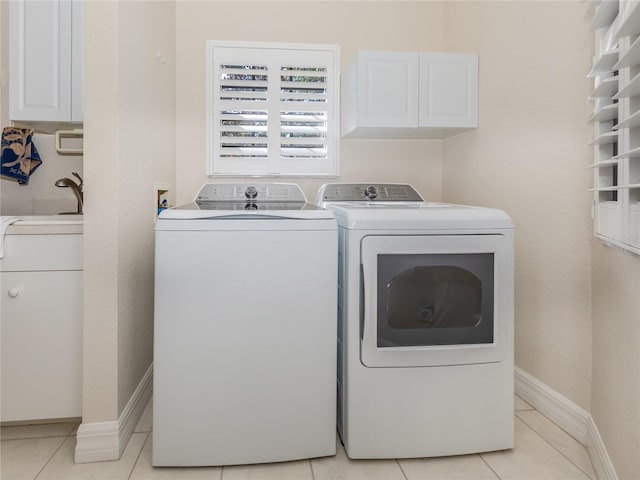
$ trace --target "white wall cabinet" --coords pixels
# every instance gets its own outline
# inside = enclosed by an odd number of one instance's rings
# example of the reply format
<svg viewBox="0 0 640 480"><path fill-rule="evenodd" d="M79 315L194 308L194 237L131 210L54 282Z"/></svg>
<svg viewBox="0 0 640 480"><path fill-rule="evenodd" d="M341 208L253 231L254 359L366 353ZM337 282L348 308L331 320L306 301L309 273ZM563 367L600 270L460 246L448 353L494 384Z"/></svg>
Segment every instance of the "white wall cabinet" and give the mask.
<svg viewBox="0 0 640 480"><path fill-rule="evenodd" d="M5 235L5 258L0 260L1 328L1 422L74 417L80 417L82 413L81 395L82 369L82 313L83 305L82 234L9 234ZM28 227L9 227L14 230Z"/></svg>
<svg viewBox="0 0 640 480"><path fill-rule="evenodd" d="M82 122L82 0L12 0L9 4L9 43L10 81L9 118L14 121L60 122Z"/></svg>
<svg viewBox="0 0 640 480"><path fill-rule="evenodd" d="M474 54L462 54L415 52L382 52L362 51L357 54L355 62L348 67L342 81L342 136L349 138L444 138L472 128L478 128L478 56Z"/></svg>

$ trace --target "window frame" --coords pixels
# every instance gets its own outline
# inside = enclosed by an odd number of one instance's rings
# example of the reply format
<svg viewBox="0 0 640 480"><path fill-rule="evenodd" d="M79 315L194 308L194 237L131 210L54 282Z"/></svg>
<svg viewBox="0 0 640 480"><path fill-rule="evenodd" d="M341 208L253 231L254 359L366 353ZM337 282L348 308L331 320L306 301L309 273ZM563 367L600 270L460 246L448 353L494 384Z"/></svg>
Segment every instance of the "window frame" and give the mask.
<svg viewBox="0 0 640 480"><path fill-rule="evenodd" d="M221 41L207 40L206 48L206 175L212 177L259 177L272 178L283 177L336 178L339 173L340 108L340 88L339 47L335 45L259 42ZM283 54L295 57L301 54L306 58L314 53L326 57L327 67L326 83L328 91L328 100L321 110L327 110L326 158L318 159L308 163L306 158L286 159L281 154L282 143L278 142L277 153L273 154L273 140L269 143L264 170L256 169L256 162L239 163L230 168L232 161L223 159L217 155L214 136L219 135L220 118L219 114L220 106L219 92L215 91L217 66L216 49L246 49L247 55L254 55L260 51L264 51L265 56ZM273 105L284 106L280 97L274 100L271 95L266 102L270 122L273 115ZM305 65L290 65L300 67L325 67L314 62L309 63L305 61ZM268 81L270 86L275 82L280 86L280 72L277 72L277 79ZM280 127L281 111L276 122ZM286 60L281 59L279 63L282 67ZM245 63L241 57L238 64Z"/></svg>
<svg viewBox="0 0 640 480"><path fill-rule="evenodd" d="M640 81L640 63L635 59L640 46L640 4L615 0L596 2L592 1L594 12L591 26L595 39L595 55L592 68L587 78L594 78L594 90L589 99L594 102L594 112L590 118L593 128L594 159L589 168L593 168L593 224L595 237L606 244L636 254L640 254L640 127L638 123L640 112L640 96L629 91L637 88Z"/></svg>

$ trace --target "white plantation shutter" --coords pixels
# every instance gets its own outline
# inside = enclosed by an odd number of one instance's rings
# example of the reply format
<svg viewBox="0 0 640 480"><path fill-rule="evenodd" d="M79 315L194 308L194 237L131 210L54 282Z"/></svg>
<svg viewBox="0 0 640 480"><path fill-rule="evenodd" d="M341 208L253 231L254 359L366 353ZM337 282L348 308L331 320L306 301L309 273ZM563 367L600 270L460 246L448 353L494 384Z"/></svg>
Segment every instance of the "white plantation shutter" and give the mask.
<svg viewBox="0 0 640 480"><path fill-rule="evenodd" d="M208 82L208 175L305 176L337 176L338 101L339 95L338 89L337 48L329 46L313 46L208 42L210 78Z"/></svg>

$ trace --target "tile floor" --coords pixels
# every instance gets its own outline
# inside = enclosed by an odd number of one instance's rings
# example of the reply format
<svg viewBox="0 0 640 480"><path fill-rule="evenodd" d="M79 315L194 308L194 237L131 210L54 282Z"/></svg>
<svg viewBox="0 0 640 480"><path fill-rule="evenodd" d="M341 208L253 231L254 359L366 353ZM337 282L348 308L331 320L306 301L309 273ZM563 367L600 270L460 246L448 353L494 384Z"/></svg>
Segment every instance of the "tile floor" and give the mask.
<svg viewBox="0 0 640 480"><path fill-rule="evenodd" d="M340 445L335 457L262 465L202 468L151 468L151 402L145 411L121 459L117 461L75 465L73 462L77 424L67 423L40 425L1 427L0 480L91 480L95 479L114 480L144 480L161 479L184 480L359 480L480 479L529 479L533 480L562 479L596 479L587 452L580 444L517 396L515 402L515 415L516 445L513 450L481 454L429 459L349 461Z"/></svg>

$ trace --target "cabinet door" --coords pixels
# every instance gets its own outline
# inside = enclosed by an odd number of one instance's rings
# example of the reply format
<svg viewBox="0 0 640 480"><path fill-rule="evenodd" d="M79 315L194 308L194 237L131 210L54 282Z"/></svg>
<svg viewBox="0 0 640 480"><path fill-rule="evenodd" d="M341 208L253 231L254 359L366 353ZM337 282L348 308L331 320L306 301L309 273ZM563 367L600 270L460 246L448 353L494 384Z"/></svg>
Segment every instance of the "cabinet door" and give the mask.
<svg viewBox="0 0 640 480"><path fill-rule="evenodd" d="M10 421L74 417L81 416L82 332L82 271L40 271L36 272L0 272L1 316L1 421Z"/></svg>
<svg viewBox="0 0 640 480"><path fill-rule="evenodd" d="M82 100L83 96L83 0L73 0L71 14L71 122L83 122L83 104Z"/></svg>
<svg viewBox="0 0 640 480"><path fill-rule="evenodd" d="M475 128L478 124L478 56L474 54L420 53L420 108L419 127L462 128Z"/></svg>
<svg viewBox="0 0 640 480"><path fill-rule="evenodd" d="M359 127L418 127L418 90L419 58L418 53L360 52L358 58L357 123Z"/></svg>
<svg viewBox="0 0 640 480"><path fill-rule="evenodd" d="M71 2L67 0L48 0L44 1L24 0L14 0L9 3L10 69L10 108L9 116L11 120L36 121L71 121Z"/></svg>

